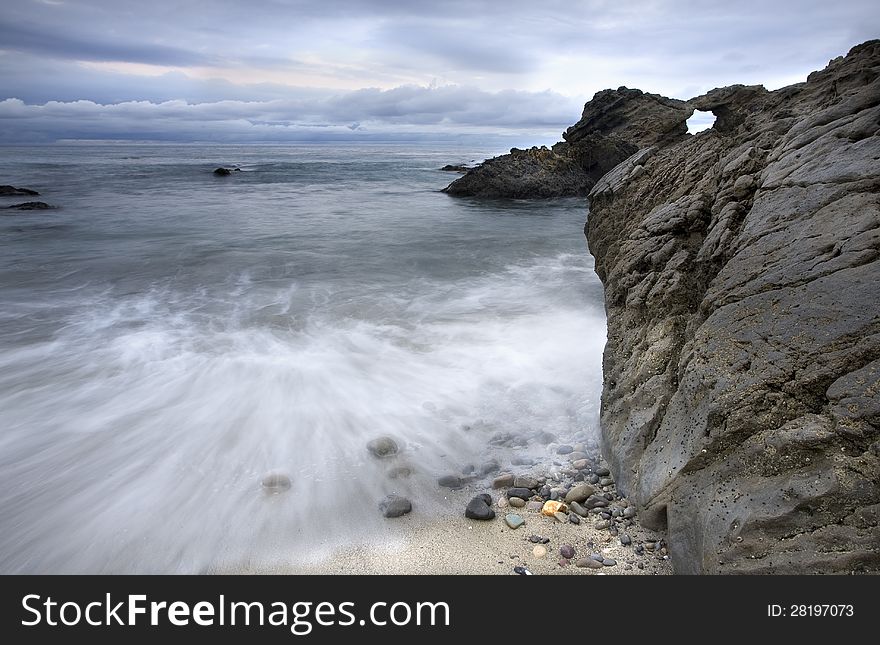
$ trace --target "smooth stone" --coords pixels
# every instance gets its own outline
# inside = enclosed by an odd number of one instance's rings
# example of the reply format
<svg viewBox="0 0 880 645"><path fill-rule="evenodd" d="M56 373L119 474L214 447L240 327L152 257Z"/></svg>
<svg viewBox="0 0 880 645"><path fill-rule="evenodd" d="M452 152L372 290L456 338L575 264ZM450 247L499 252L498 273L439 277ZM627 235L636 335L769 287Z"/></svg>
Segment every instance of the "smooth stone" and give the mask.
<svg viewBox="0 0 880 645"><path fill-rule="evenodd" d="M606 520L605 521L601 521L596 524L595 527L596 529L600 530L609 528L610 524L610 522Z"/></svg>
<svg viewBox="0 0 880 645"><path fill-rule="evenodd" d="M533 494L531 490L527 488L517 487L513 487L507 490L507 495L508 499L514 497L518 497L523 499L528 500Z"/></svg>
<svg viewBox="0 0 880 645"><path fill-rule="evenodd" d="M627 519L630 519L635 517L636 513L636 509L632 506L629 506L623 510L623 517Z"/></svg>
<svg viewBox="0 0 880 645"><path fill-rule="evenodd" d="M407 478L412 475L412 469L407 466L397 466L388 470L387 475L391 479Z"/></svg>
<svg viewBox="0 0 880 645"><path fill-rule="evenodd" d="M551 498L551 494L552 490L549 485L545 485L541 487L539 492L540 496L546 500Z"/></svg>
<svg viewBox="0 0 880 645"><path fill-rule="evenodd" d="M601 478L597 475L598 474L592 473L588 479L589 483L593 484L595 485L599 483L600 479Z"/></svg>
<svg viewBox="0 0 880 645"><path fill-rule="evenodd" d="M517 488L535 489L539 486L537 479L533 477L525 475L520 475L515 478L513 486Z"/></svg>
<svg viewBox="0 0 880 645"><path fill-rule="evenodd" d="M510 497L508 502L511 507L521 508L526 506L526 501L521 498L517 497Z"/></svg>
<svg viewBox="0 0 880 645"><path fill-rule="evenodd" d="M366 445L368 451L375 456L381 458L389 457L398 453L399 448L395 440L387 436L382 436L369 441Z"/></svg>
<svg viewBox="0 0 880 645"><path fill-rule="evenodd" d="M604 566L608 566L608 567L612 566L616 566L617 562L616 560L608 558L604 558L602 563Z"/></svg>
<svg viewBox="0 0 880 645"><path fill-rule="evenodd" d="M605 557L598 553L591 553L590 558L600 563L602 563Z"/></svg>
<svg viewBox="0 0 880 645"><path fill-rule="evenodd" d="M478 471L480 476L486 476L492 473L497 472L500 468L499 462L495 460L491 460L480 465Z"/></svg>
<svg viewBox="0 0 880 645"><path fill-rule="evenodd" d="M637 563L637 567L641 570L644 570L644 563L640 561L640 562Z"/></svg>
<svg viewBox="0 0 880 645"><path fill-rule="evenodd" d="M578 560L575 564L576 567L584 568L597 569L601 569L604 565L600 562L599 562L592 558L584 558Z"/></svg>
<svg viewBox="0 0 880 645"><path fill-rule="evenodd" d="M505 521L508 526L512 529L517 529L524 525L525 521L520 515L511 513L505 516Z"/></svg>
<svg viewBox="0 0 880 645"><path fill-rule="evenodd" d="M506 497L502 496L500 496L497 502L497 507L502 509L507 507L509 504L509 502Z"/></svg>
<svg viewBox="0 0 880 645"><path fill-rule="evenodd" d="M620 537L620 541L622 545L626 546L631 544L632 541L630 536L627 534L622 534Z"/></svg>
<svg viewBox="0 0 880 645"><path fill-rule="evenodd" d="M544 558L547 554L547 550L545 547L538 545L533 548L532 553L535 558Z"/></svg>
<svg viewBox="0 0 880 645"><path fill-rule="evenodd" d="M595 470L596 474L601 477L605 477L610 475L610 472L608 468L604 467L600 467Z"/></svg>
<svg viewBox="0 0 880 645"><path fill-rule="evenodd" d="M526 505L527 510L538 511L542 510L543 502L534 500L536 501L528 501Z"/></svg>
<svg viewBox="0 0 880 645"><path fill-rule="evenodd" d="M614 481L611 477L605 477L600 479L599 484L602 486L609 486L613 485Z"/></svg>
<svg viewBox="0 0 880 645"><path fill-rule="evenodd" d="M595 493L595 489L591 484L582 483L573 487L565 496L565 501L568 503L575 502L582 503Z"/></svg>
<svg viewBox="0 0 880 645"><path fill-rule="evenodd" d="M579 516L573 513L569 513L568 518L570 523L577 525L579 525L581 521Z"/></svg>
<svg viewBox="0 0 880 645"><path fill-rule="evenodd" d="M510 473L504 473L499 475L493 479L492 487L497 489L504 488L508 488L512 486L516 477Z"/></svg>
<svg viewBox="0 0 880 645"><path fill-rule="evenodd" d="M589 468L589 461L586 459L579 459L571 462L572 467L578 470L584 470Z"/></svg>
<svg viewBox="0 0 880 645"><path fill-rule="evenodd" d="M569 505L570 510L578 515L582 517L588 517L589 511L577 502L571 502Z"/></svg>
<svg viewBox="0 0 880 645"><path fill-rule="evenodd" d="M603 497L596 495L591 495L588 499L584 500L584 506L589 509L599 508L603 508L608 506L608 501Z"/></svg>
<svg viewBox="0 0 880 645"><path fill-rule="evenodd" d="M579 452L586 452L587 449L585 444L582 442L578 442L573 445L574 451Z"/></svg>
<svg viewBox="0 0 880 645"><path fill-rule="evenodd" d="M556 450L556 454L561 455L565 455L569 454L573 451L573 447L564 443L563 445L558 446Z"/></svg>
<svg viewBox="0 0 880 645"><path fill-rule="evenodd" d="M568 517L567 513L563 512L555 512L554 516L556 520L562 523L568 523Z"/></svg>
<svg viewBox="0 0 880 645"><path fill-rule="evenodd" d="M463 483L461 478L457 475L446 475L439 478L437 482L439 486L452 489L456 489L461 487Z"/></svg>
<svg viewBox="0 0 880 645"><path fill-rule="evenodd" d="M549 501L543 503L541 510L542 514L546 516L554 516L555 513L560 512L567 510L565 504L558 501L554 501Z"/></svg>
<svg viewBox="0 0 880 645"><path fill-rule="evenodd" d="M569 560L565 558L560 558L558 561L559 566L562 567L568 566L570 564L570 560Z"/></svg>
<svg viewBox="0 0 880 645"><path fill-rule="evenodd" d="M492 520L495 516L495 512L491 509L482 496L476 496L468 504L465 511L465 516L470 519L481 520Z"/></svg>
<svg viewBox="0 0 880 645"><path fill-rule="evenodd" d="M560 548L560 555L564 558L570 560L575 556L576 552L572 546L567 544L563 544Z"/></svg>
<svg viewBox="0 0 880 645"><path fill-rule="evenodd" d="M262 487L268 492L274 494L278 494L291 488L291 481L289 477L282 473L269 473L262 478L261 483Z"/></svg>
<svg viewBox="0 0 880 645"><path fill-rule="evenodd" d="M575 450L568 454L568 459L573 462L576 461L586 460L587 454L583 452Z"/></svg>
<svg viewBox="0 0 880 645"><path fill-rule="evenodd" d="M408 513L412 510L411 502L406 498L392 494L384 498L379 505L379 509L386 518L390 518L399 517Z"/></svg>

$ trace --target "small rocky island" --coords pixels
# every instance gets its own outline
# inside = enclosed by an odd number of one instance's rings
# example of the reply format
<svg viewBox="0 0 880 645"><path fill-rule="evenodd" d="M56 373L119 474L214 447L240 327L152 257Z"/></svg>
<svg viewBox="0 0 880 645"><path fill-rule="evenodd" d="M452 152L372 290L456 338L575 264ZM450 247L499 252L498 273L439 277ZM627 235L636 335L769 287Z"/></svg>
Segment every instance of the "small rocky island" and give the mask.
<svg viewBox="0 0 880 645"><path fill-rule="evenodd" d="M677 573L856 573L880 571L880 40L857 46L802 83L771 92L760 86L729 86L684 102L623 88L601 92L585 107L583 118L551 149L518 150L488 161L448 186L448 194L487 197L546 197L589 194L590 211L585 231L604 288L608 325L601 418L603 451L618 489L637 510L641 525L666 532L670 557ZM688 136L685 121L696 108L716 114L713 129Z"/></svg>

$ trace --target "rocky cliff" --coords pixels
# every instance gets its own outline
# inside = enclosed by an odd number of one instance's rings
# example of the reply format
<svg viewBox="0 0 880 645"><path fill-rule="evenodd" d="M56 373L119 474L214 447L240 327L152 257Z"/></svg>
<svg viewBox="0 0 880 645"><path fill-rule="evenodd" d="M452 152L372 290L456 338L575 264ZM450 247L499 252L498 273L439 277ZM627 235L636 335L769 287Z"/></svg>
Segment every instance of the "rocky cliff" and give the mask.
<svg viewBox="0 0 880 645"><path fill-rule="evenodd" d="M644 524L667 527L671 559L679 573L839 573L880 570L880 143L880 41L870 41L809 76L807 82L770 92L758 87L736 86L715 90L685 103L640 94L634 111L628 89L604 94L602 104L566 133L569 146L583 151L610 142L616 153L581 167L600 169L618 154L630 155L594 185L586 233L605 292L608 326L602 407L603 449L620 488L639 506ZM682 133L692 109L711 110L718 118L713 128L693 137Z"/></svg>
<svg viewBox="0 0 880 645"><path fill-rule="evenodd" d="M486 161L454 181L444 191L452 195L497 198L545 198L586 195L600 177L643 147L677 140L687 137L686 120L693 111L684 102L623 87L614 90L605 90L596 94L585 106L581 120L563 134L564 140L549 148L513 149L507 154Z"/></svg>

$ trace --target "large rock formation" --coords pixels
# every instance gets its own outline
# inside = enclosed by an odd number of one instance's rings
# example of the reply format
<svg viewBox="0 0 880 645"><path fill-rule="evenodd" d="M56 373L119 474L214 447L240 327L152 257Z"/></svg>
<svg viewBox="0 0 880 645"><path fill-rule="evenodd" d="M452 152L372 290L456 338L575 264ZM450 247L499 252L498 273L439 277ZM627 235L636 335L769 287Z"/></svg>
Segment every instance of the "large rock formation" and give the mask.
<svg viewBox="0 0 880 645"><path fill-rule="evenodd" d="M601 176L642 147L683 138L688 134L685 122L694 110L681 101L622 87L615 90L605 90L596 94L585 106L581 120L563 134L564 141L556 144L551 148L511 149L510 153L486 161L454 181L445 190L448 194L495 198L545 198L586 195Z"/></svg>
<svg viewBox="0 0 880 645"><path fill-rule="evenodd" d="M609 105L600 128L583 121L568 132L569 137L603 136L605 130L636 130L630 141L641 148L594 186L586 232L605 291L608 326L602 407L603 449L620 488L642 509L640 516L648 525L666 526L672 561L678 573L839 573L880 570L880 187L880 40L858 46L800 84L769 92L760 87L736 86L715 90L676 109L658 131L655 118ZM712 111L718 118L713 128L695 136L678 137L690 108Z"/></svg>

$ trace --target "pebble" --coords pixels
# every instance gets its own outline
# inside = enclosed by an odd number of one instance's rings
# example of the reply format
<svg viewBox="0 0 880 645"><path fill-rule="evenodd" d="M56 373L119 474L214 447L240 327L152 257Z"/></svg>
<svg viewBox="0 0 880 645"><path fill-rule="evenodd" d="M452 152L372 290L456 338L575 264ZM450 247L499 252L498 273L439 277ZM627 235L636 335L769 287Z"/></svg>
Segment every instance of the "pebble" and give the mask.
<svg viewBox="0 0 880 645"><path fill-rule="evenodd" d="M617 561L615 559L605 558L604 557L602 564L609 567L617 565Z"/></svg>
<svg viewBox="0 0 880 645"><path fill-rule="evenodd" d="M582 451L578 451L576 447L572 452L568 454L569 461L578 461L587 459L587 454Z"/></svg>
<svg viewBox="0 0 880 645"><path fill-rule="evenodd" d="M549 485L543 485L539 492L540 496L545 500L550 499L552 490Z"/></svg>
<svg viewBox="0 0 880 645"><path fill-rule="evenodd" d="M579 525L581 521L579 516L573 513L569 513L568 518L570 523L577 525Z"/></svg>
<svg viewBox="0 0 880 645"><path fill-rule="evenodd" d="M587 449L585 444L581 442L579 442L573 445L573 447L574 451L579 452L585 453Z"/></svg>
<svg viewBox="0 0 880 645"><path fill-rule="evenodd" d="M528 540L533 543L538 544L543 544L549 542L549 538L545 538L541 536L533 534L534 535L529 536Z"/></svg>
<svg viewBox="0 0 880 645"><path fill-rule="evenodd" d="M592 558L583 558L576 561L575 566L580 568L584 568L599 569L603 567L603 563L599 562Z"/></svg>
<svg viewBox="0 0 880 645"><path fill-rule="evenodd" d="M527 501L526 506L527 510L537 511L541 511L543 506L543 502L535 500L536 501Z"/></svg>
<svg viewBox="0 0 880 645"><path fill-rule="evenodd" d="M572 468L579 470L586 470L589 466L589 461L586 459L579 459L572 462Z"/></svg>
<svg viewBox="0 0 880 645"><path fill-rule="evenodd" d="M630 536L628 534L624 534L620 536L620 541L622 545L626 546L630 545L632 541Z"/></svg>
<svg viewBox="0 0 880 645"><path fill-rule="evenodd" d="M570 560L569 560L565 558L560 558L558 561L559 566L562 567L568 566L570 564Z"/></svg>
<svg viewBox="0 0 880 645"><path fill-rule="evenodd" d="M382 436L369 441L366 445L367 450L376 457L383 458L393 456L399 452L399 448L395 440L388 436Z"/></svg>
<svg viewBox="0 0 880 645"><path fill-rule="evenodd" d="M566 508L564 504L558 501L551 501L544 502L544 503L541 509L542 514L548 516L553 516L555 513L564 511Z"/></svg>
<svg viewBox="0 0 880 645"><path fill-rule="evenodd" d="M600 467L595 470L595 472L598 476L602 477L609 476L610 474L610 470L604 467Z"/></svg>
<svg viewBox="0 0 880 645"><path fill-rule="evenodd" d="M561 455L566 455L572 453L574 450L571 445L564 444L559 446L558 446L556 450L556 454Z"/></svg>
<svg viewBox="0 0 880 645"><path fill-rule="evenodd" d="M609 528L610 524L610 522L606 520L605 521L601 521L596 524L595 527L596 529L600 530Z"/></svg>
<svg viewBox="0 0 880 645"><path fill-rule="evenodd" d="M597 562L602 563L605 557L598 553L592 553L590 557L592 559Z"/></svg>
<svg viewBox="0 0 880 645"><path fill-rule="evenodd" d="M509 497L509 503L511 507L520 508L526 506L526 501L521 498L517 497Z"/></svg>
<svg viewBox="0 0 880 645"><path fill-rule="evenodd" d="M571 502L569 505L570 510L578 515L582 517L587 517L589 512L582 505L577 502Z"/></svg>
<svg viewBox="0 0 880 645"><path fill-rule="evenodd" d="M492 487L497 489L502 488L508 488L512 486L516 477L510 473L505 473L501 474L494 478L493 482Z"/></svg>
<svg viewBox="0 0 880 645"><path fill-rule="evenodd" d="M523 465L530 466L534 464L534 460L530 458L525 457L521 457L517 456L519 457L514 457L511 461L511 465Z"/></svg>
<svg viewBox="0 0 880 645"><path fill-rule="evenodd" d="M594 473L590 475L588 479L589 483L593 484L595 485L599 483L600 479L600 477Z"/></svg>
<svg viewBox="0 0 880 645"><path fill-rule="evenodd" d="M535 439L540 443L546 445L556 441L557 437L556 435L550 432L546 431L542 431L536 435Z"/></svg>
<svg viewBox="0 0 880 645"><path fill-rule="evenodd" d="M532 575L530 571L528 571L525 567L521 566L515 566L514 568L514 572L519 575Z"/></svg>
<svg viewBox="0 0 880 645"><path fill-rule="evenodd" d="M543 546L538 545L533 548L532 552L535 558L544 558L547 554L547 549Z"/></svg>
<svg viewBox="0 0 880 645"><path fill-rule="evenodd" d="M285 491L291 488L291 481L289 477L282 473L268 473L261 479L261 484L266 493L277 494Z"/></svg>
<svg viewBox="0 0 880 645"><path fill-rule="evenodd" d="M392 518L399 517L408 513L412 510L411 502L406 498L392 494L384 498L379 504L379 509L386 518Z"/></svg>
<svg viewBox="0 0 880 645"><path fill-rule="evenodd" d="M537 480L533 477L525 475L516 476L513 486L519 488L532 489L536 489L539 485Z"/></svg>
<svg viewBox="0 0 880 645"><path fill-rule="evenodd" d="M525 521L520 515L510 513L505 516L505 521L508 526L512 529L517 529L524 525Z"/></svg>
<svg viewBox="0 0 880 645"><path fill-rule="evenodd" d="M492 473L497 472L500 468L500 463L496 460L491 460L481 464L478 471L481 476L486 476Z"/></svg>
<svg viewBox="0 0 880 645"><path fill-rule="evenodd" d="M653 542L646 542L644 545L645 548L652 551L656 548L656 544Z"/></svg>
<svg viewBox="0 0 880 645"><path fill-rule="evenodd" d="M595 489L591 484L582 483L575 486L571 489L568 492L565 496L565 500L567 503L576 502L580 503L585 501L588 498L595 493Z"/></svg>
<svg viewBox="0 0 880 645"><path fill-rule="evenodd" d="M641 570L645 569L644 568L644 563L642 562L638 562L637 564L637 568L638 568Z"/></svg>
<svg viewBox="0 0 880 645"><path fill-rule="evenodd" d="M575 556L576 552L572 546L568 544L563 544L560 548L560 554L562 557L570 560Z"/></svg>
<svg viewBox="0 0 880 645"><path fill-rule="evenodd" d="M636 554L641 555L643 555L645 550L643 545L639 544L640 545L636 545L635 550Z"/></svg>
<svg viewBox="0 0 880 645"><path fill-rule="evenodd" d="M634 506L629 506L623 510L623 517L629 519L634 518L636 514L636 510Z"/></svg>
<svg viewBox="0 0 880 645"><path fill-rule="evenodd" d="M441 477L437 481L439 486L448 488L453 489L461 488L462 484L462 479L457 475L446 475Z"/></svg>
<svg viewBox="0 0 880 645"><path fill-rule="evenodd" d="M495 517L495 513L486 502L483 496L476 496L468 504L465 511L465 516L468 518L478 520L490 520Z"/></svg>
<svg viewBox="0 0 880 645"><path fill-rule="evenodd" d="M589 509L608 507L608 502L605 498L598 495L591 495L588 499L584 501L584 506Z"/></svg>
<svg viewBox="0 0 880 645"><path fill-rule="evenodd" d="M568 523L568 517L567 513L563 512L555 512L554 516L556 520L562 523Z"/></svg>
<svg viewBox="0 0 880 645"><path fill-rule="evenodd" d="M599 480L599 485L604 486L609 486L613 485L614 481L612 478L608 477L604 477Z"/></svg>
<svg viewBox="0 0 880 645"><path fill-rule="evenodd" d="M502 509L508 507L509 503L506 497L502 496L498 499L496 506L497 504L497 507Z"/></svg>
<svg viewBox="0 0 880 645"><path fill-rule="evenodd" d="M514 497L518 497L524 500L528 500L533 494L531 490L527 488L517 487L512 487L507 490L507 495L508 499Z"/></svg>

